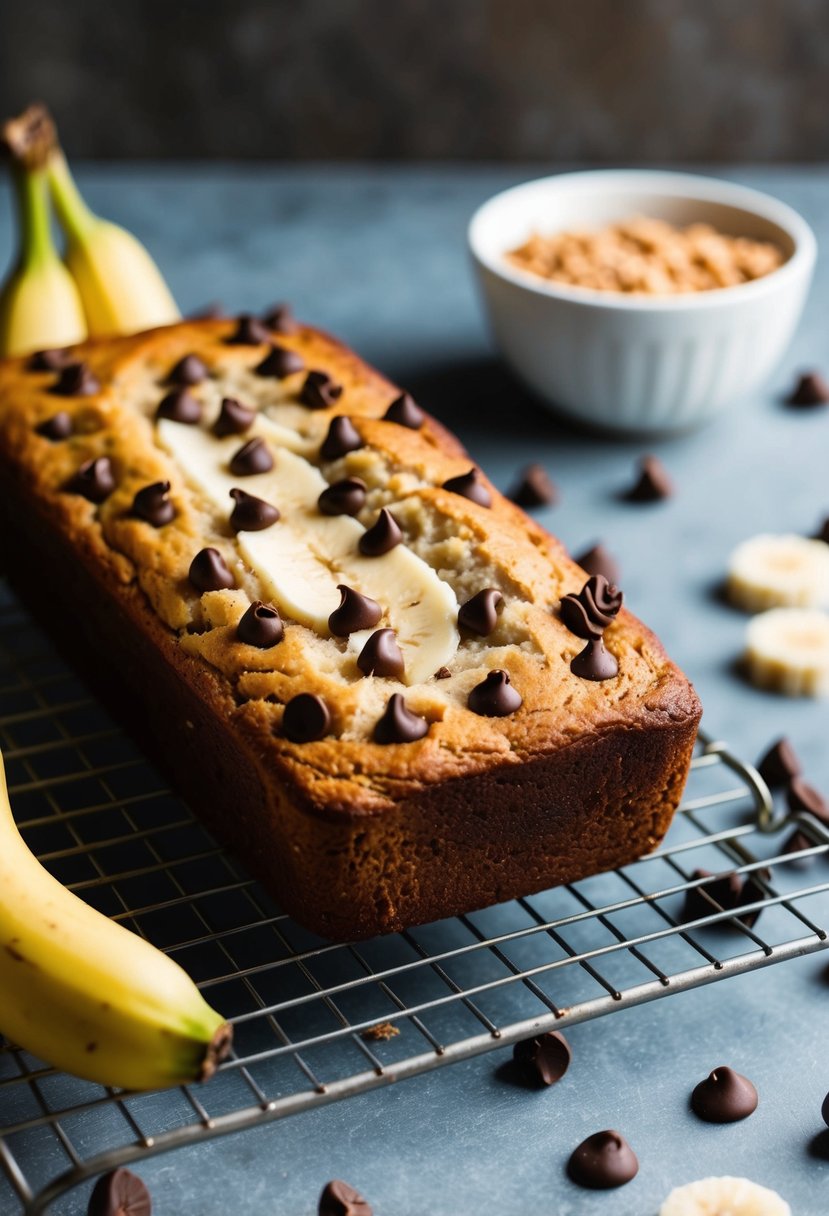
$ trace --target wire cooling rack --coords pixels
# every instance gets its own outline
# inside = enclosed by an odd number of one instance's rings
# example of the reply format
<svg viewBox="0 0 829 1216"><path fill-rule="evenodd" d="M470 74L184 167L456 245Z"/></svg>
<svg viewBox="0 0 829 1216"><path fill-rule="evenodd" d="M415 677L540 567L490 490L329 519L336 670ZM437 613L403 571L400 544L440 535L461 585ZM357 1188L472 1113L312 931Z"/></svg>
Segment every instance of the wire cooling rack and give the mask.
<svg viewBox="0 0 829 1216"><path fill-rule="evenodd" d="M527 1037L823 948L827 945L829 866L808 864L829 849L827 828L808 816L798 816L799 849L783 853L794 822L776 820L768 792L756 774L719 743L702 737L683 804L665 844L656 853L615 872L484 911L357 945L331 945L290 921L215 843L0 585L0 731L13 805L25 838L54 873L82 897L172 954L235 1025L235 1052L209 1084L142 1096L117 1092L61 1074L0 1039L0 1212L37 1216L71 1188L105 1170L360 1093ZM735 915L708 898L690 921L683 908L696 869L751 875L753 899Z"/></svg>

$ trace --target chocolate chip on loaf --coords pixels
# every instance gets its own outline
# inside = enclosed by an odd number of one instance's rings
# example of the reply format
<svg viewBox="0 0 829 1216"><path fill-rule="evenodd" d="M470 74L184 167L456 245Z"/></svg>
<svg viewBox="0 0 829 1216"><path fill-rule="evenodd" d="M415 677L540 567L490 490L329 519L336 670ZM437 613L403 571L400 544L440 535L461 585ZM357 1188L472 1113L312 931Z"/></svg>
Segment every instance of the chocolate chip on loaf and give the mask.
<svg viewBox="0 0 829 1216"><path fill-rule="evenodd" d="M256 410L243 404L234 398L224 397L221 402L220 412L213 426L213 432L218 437L223 437L233 434L241 434L248 430L256 418Z"/></svg>
<svg viewBox="0 0 829 1216"><path fill-rule="evenodd" d="M401 679L404 673L404 660L393 629L384 627L372 634L366 642L357 659L357 666L364 675Z"/></svg>
<svg viewBox="0 0 829 1216"><path fill-rule="evenodd" d="M558 491L543 466L537 463L531 463L523 469L518 479L506 496L515 503L525 508L533 508L557 503L559 496Z"/></svg>
<svg viewBox="0 0 829 1216"><path fill-rule="evenodd" d="M614 655L606 649L601 633L598 637L591 637L584 649L571 660L570 667L572 673L580 678L596 682L600 682L615 677L619 670L618 663Z"/></svg>
<svg viewBox="0 0 829 1216"><path fill-rule="evenodd" d="M638 503L653 502L666 499L673 495L674 489L670 476L661 461L653 455L647 455L640 461L638 477L633 486L626 492L625 497L629 502Z"/></svg>
<svg viewBox="0 0 829 1216"><path fill-rule="evenodd" d="M74 362L65 365L50 390L54 394L62 396L88 396L93 395L100 391L101 385L85 362Z"/></svg>
<svg viewBox="0 0 829 1216"><path fill-rule="evenodd" d="M615 585L609 583L602 574L590 576L579 593L570 593L562 597L559 610L562 621L571 632L583 639L599 638L617 616L622 606L623 594Z"/></svg>
<svg viewBox="0 0 829 1216"><path fill-rule="evenodd" d="M415 741L423 737L428 733L429 725L425 719L413 713L408 707L402 694L393 694L389 699L385 711L375 726L373 734L374 742L381 744L406 743Z"/></svg>
<svg viewBox="0 0 829 1216"><path fill-rule="evenodd" d="M327 373L317 370L313 370L308 373L300 394L301 403L312 409L327 409L338 400L342 394L343 390L342 386L334 382Z"/></svg>
<svg viewBox="0 0 829 1216"><path fill-rule="evenodd" d="M383 614L380 605L374 600L344 585L337 585L341 595L341 603L330 615L328 619L329 629L334 636L345 637L355 632L375 626L380 620Z"/></svg>
<svg viewBox="0 0 829 1216"><path fill-rule="evenodd" d="M208 374L207 367L198 355L191 353L182 357L171 369L167 378L168 383L184 387L197 385L205 380Z"/></svg>
<svg viewBox="0 0 829 1216"><path fill-rule="evenodd" d="M322 513L330 516L343 515L353 516L359 513L365 504L367 495L367 485L361 478L349 477L330 484L320 495L318 499L318 507Z"/></svg>
<svg viewBox="0 0 829 1216"><path fill-rule="evenodd" d="M413 430L421 429L425 420L425 413L416 403L410 394L404 392L394 399L389 406L383 416L384 420L396 423Z"/></svg>
<svg viewBox="0 0 829 1216"><path fill-rule="evenodd" d="M169 496L171 486L169 481L160 481L144 487L136 493L133 500L132 513L157 529L171 522L176 513L175 508Z"/></svg>
<svg viewBox="0 0 829 1216"><path fill-rule="evenodd" d="M320 458L325 461L337 460L348 453L363 448L363 440L348 416L341 415L332 419L326 436L320 448Z"/></svg>
<svg viewBox="0 0 829 1216"><path fill-rule="evenodd" d="M331 1180L324 1188L320 1197L318 1205L318 1216L372 1216L372 1209L363 1196L347 1183L340 1180Z"/></svg>
<svg viewBox="0 0 829 1216"><path fill-rule="evenodd" d="M809 407L829 403L829 385L823 376L817 371L811 371L801 375L792 391L786 399L787 404L795 406L804 406Z"/></svg>
<svg viewBox="0 0 829 1216"><path fill-rule="evenodd" d="M268 649L282 640L284 633L283 623L276 609L257 600L250 605L239 621L236 632L237 640L260 649Z"/></svg>
<svg viewBox="0 0 829 1216"><path fill-rule="evenodd" d="M249 531L261 531L271 526L279 520L280 516L279 510L271 504L238 488L234 488L229 492L235 503L230 515L230 524L235 532Z"/></svg>
<svg viewBox="0 0 829 1216"><path fill-rule="evenodd" d="M461 628L480 636L487 636L493 632L497 626L499 613L503 610L504 601L501 592L495 588L485 588L474 595L460 607L458 614L458 623Z"/></svg>
<svg viewBox="0 0 829 1216"><path fill-rule="evenodd" d="M81 495L96 504L102 503L114 490L116 484L111 461L106 455L97 458L88 460L82 464L67 485L67 491Z"/></svg>
<svg viewBox="0 0 829 1216"><path fill-rule="evenodd" d="M618 563L602 543L598 543L573 559L588 575L599 574L604 576L609 583L618 585L620 578L620 568Z"/></svg>
<svg viewBox="0 0 829 1216"><path fill-rule="evenodd" d="M282 722L282 732L291 742L302 743L317 741L322 738L329 732L331 724L331 714L325 702L315 694L301 693L292 698L285 706Z"/></svg>
<svg viewBox="0 0 829 1216"><path fill-rule="evenodd" d="M41 372L45 371L58 372L73 362L73 356L68 348L61 349L45 349L34 353L29 359L26 365L28 370Z"/></svg>
<svg viewBox="0 0 829 1216"><path fill-rule="evenodd" d="M485 679L470 691L467 701L468 709L481 716L501 717L509 715L518 710L522 704L522 697L511 684L509 674L503 670L494 670L489 672Z"/></svg>
<svg viewBox="0 0 829 1216"><path fill-rule="evenodd" d="M284 379L304 369L305 363L302 357L296 352L277 345L272 345L269 352L254 370L257 375L264 377L273 377L279 379Z"/></svg>
<svg viewBox="0 0 829 1216"><path fill-rule="evenodd" d="M267 472L273 468L273 458L262 438L255 437L244 444L232 457L229 463L230 472L235 476L243 477L255 475Z"/></svg>
<svg viewBox="0 0 829 1216"><path fill-rule="evenodd" d="M196 590L202 593L232 588L236 586L234 577L219 551L211 547L206 547L196 554L191 563L188 574L189 580Z"/></svg>
<svg viewBox="0 0 829 1216"><path fill-rule="evenodd" d="M292 334L298 332L299 326L293 316L290 305L282 303L273 306L265 313L262 319L263 323L271 331L286 334Z"/></svg>
<svg viewBox="0 0 829 1216"><path fill-rule="evenodd" d="M66 411L59 411L36 427L37 434L53 442L64 440L73 434L73 425L71 417Z"/></svg>
<svg viewBox="0 0 829 1216"><path fill-rule="evenodd" d="M243 314L238 317L236 328L231 335L226 338L226 343L232 345L260 345L271 341L271 331L265 324L250 314Z"/></svg>
<svg viewBox="0 0 829 1216"><path fill-rule="evenodd" d="M467 473L450 478L443 483L443 488L468 499L483 507L491 507L491 495L487 488L480 482L478 469L472 467Z"/></svg>
<svg viewBox="0 0 829 1216"><path fill-rule="evenodd" d="M156 412L156 419L166 419L188 425L194 425L200 422L202 414L202 407L199 401L184 388L179 388L166 395L161 401Z"/></svg>
<svg viewBox="0 0 829 1216"><path fill-rule="evenodd" d="M358 545L360 553L365 556L376 557L384 555L402 542L403 536L400 528L391 512L386 508L382 508L375 522L360 538Z"/></svg>

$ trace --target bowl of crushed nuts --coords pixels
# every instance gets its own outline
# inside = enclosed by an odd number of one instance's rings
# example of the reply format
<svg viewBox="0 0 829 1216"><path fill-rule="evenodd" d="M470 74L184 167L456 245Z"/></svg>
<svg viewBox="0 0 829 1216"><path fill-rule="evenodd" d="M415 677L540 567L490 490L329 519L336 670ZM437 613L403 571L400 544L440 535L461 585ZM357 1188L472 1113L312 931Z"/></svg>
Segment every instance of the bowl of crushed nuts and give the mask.
<svg viewBox="0 0 829 1216"><path fill-rule="evenodd" d="M766 380L791 339L806 298L816 258L816 240L809 226L794 210L773 197L738 185L697 175L655 171L600 170L563 174L529 182L498 194L478 209L469 226L469 243L494 337L507 363L532 392L557 411L591 425L624 432L665 433L691 429L755 390Z"/></svg>

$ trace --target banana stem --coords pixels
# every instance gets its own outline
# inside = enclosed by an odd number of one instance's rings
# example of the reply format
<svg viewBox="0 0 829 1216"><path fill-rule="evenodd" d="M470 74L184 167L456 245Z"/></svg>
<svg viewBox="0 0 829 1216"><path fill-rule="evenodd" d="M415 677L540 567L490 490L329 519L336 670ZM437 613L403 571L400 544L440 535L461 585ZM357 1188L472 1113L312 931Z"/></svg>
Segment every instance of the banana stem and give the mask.
<svg viewBox="0 0 829 1216"><path fill-rule="evenodd" d="M46 172L41 169L30 170L15 165L13 173L15 183L20 236L20 248L19 265L24 268L40 265L58 257L52 239Z"/></svg>
<svg viewBox="0 0 829 1216"><path fill-rule="evenodd" d="M61 150L57 147L49 159L47 170L49 186L56 211L60 222L70 241L84 240L100 221L87 205L81 195L75 183L66 160Z"/></svg>

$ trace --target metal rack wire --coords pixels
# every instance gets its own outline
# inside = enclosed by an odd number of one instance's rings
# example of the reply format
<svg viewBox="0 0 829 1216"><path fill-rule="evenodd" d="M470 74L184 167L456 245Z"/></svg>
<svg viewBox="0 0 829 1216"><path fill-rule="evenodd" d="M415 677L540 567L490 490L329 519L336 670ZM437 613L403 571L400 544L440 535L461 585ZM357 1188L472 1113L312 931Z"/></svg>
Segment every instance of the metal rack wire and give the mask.
<svg viewBox="0 0 829 1216"><path fill-rule="evenodd" d="M768 792L756 774L721 743L702 737L684 801L667 840L655 853L621 870L474 914L358 945L335 945L315 938L284 915L213 841L5 591L0 591L0 735L15 813L27 840L53 872L84 898L174 955L235 1023L235 1052L209 1084L160 1094L128 1095L62 1075L0 1038L0 1211L37 1216L75 1185L117 1165L256 1125L409 1077L528 1037L826 947L829 918L829 870L805 867L829 848L827 827L806 815L797 817L801 848L784 852L794 821L776 819ZM692 877L696 869L751 875L755 898L735 914L704 895L704 913L688 921L683 905L689 888L705 890L712 880Z"/></svg>

